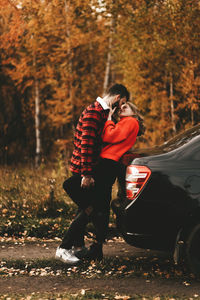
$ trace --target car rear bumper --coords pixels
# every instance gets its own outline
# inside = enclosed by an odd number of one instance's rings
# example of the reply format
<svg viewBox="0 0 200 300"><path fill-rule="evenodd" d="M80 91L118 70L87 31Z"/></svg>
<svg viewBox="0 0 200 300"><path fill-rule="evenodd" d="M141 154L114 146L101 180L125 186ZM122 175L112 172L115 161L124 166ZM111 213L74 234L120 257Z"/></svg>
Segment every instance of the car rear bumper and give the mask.
<svg viewBox="0 0 200 300"><path fill-rule="evenodd" d="M116 223L117 229L127 243L133 246L141 248L152 249L158 250L169 251L173 250L174 243L172 242L166 234L160 234L162 235L148 233L136 232L128 230L127 226L128 220L129 222L128 217L126 212L126 208L130 202L129 200L125 200L123 201L118 198L114 199L111 203L111 207L113 211L116 215Z"/></svg>

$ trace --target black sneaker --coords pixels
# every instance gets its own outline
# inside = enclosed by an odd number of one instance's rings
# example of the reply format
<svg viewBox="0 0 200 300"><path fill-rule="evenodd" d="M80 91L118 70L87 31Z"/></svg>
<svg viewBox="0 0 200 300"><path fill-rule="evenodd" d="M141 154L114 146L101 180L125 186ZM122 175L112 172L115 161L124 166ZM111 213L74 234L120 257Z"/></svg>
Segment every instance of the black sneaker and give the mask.
<svg viewBox="0 0 200 300"><path fill-rule="evenodd" d="M82 258L86 260L94 260L101 261L103 258L102 244L99 244L95 243L90 246L90 247L87 251L87 252Z"/></svg>
<svg viewBox="0 0 200 300"><path fill-rule="evenodd" d="M88 249L84 246L80 248L74 248L74 254L77 258L82 259L84 258L88 251Z"/></svg>

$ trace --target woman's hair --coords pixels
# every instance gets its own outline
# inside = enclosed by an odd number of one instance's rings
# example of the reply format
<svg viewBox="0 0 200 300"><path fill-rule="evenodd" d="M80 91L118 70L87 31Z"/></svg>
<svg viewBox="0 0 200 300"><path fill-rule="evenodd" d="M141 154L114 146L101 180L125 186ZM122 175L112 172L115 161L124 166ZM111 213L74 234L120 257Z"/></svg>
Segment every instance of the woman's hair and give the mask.
<svg viewBox="0 0 200 300"><path fill-rule="evenodd" d="M144 124L144 118L141 114L138 108L137 107L137 106L130 102L127 102L127 103L132 110L134 114L133 113L133 117L134 117L138 120L139 124L139 129L138 136L140 136L144 134L146 129L145 125Z"/></svg>
<svg viewBox="0 0 200 300"><path fill-rule="evenodd" d="M132 110L133 112L133 117L137 119L139 123L139 129L138 136L139 136L143 135L146 129L144 123L144 118L141 114L138 108L137 107L137 106L130 102L126 102Z"/></svg>
<svg viewBox="0 0 200 300"><path fill-rule="evenodd" d="M136 105L135 105L132 103L128 101L129 102L126 102L132 110L135 117L141 120L143 120L144 119Z"/></svg>
<svg viewBox="0 0 200 300"><path fill-rule="evenodd" d="M126 104L128 104L131 109L133 112L133 117L134 117L139 121L142 133L143 134L145 130L144 123L143 125L144 119L144 118L141 114L139 110L136 105L135 105L131 102L127 101ZM116 124L119 120L119 111L121 111L117 109L114 113L112 117L112 119Z"/></svg>

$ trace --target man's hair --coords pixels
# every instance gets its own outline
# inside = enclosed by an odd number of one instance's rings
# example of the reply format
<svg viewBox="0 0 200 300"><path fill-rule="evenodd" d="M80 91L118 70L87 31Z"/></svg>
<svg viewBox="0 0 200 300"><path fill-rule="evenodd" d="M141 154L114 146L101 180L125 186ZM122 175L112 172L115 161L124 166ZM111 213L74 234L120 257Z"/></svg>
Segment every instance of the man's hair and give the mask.
<svg viewBox="0 0 200 300"><path fill-rule="evenodd" d="M120 95L120 98L124 98L125 97L127 101L128 101L130 97L130 93L129 92L125 86L121 84L116 84L112 85L107 91L106 94L110 95L111 96Z"/></svg>

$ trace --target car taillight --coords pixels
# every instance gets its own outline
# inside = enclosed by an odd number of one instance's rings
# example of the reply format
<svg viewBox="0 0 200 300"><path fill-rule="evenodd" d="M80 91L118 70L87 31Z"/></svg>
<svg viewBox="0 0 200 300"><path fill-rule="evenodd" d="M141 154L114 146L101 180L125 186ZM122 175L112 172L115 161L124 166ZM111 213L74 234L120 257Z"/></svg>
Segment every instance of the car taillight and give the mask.
<svg viewBox="0 0 200 300"><path fill-rule="evenodd" d="M130 200L134 200L141 191L151 174L151 170L147 167L146 166L134 165L130 165L127 167L126 176L126 190L127 198Z"/></svg>

